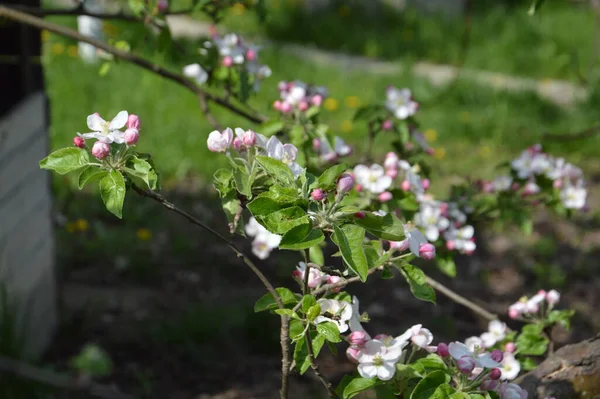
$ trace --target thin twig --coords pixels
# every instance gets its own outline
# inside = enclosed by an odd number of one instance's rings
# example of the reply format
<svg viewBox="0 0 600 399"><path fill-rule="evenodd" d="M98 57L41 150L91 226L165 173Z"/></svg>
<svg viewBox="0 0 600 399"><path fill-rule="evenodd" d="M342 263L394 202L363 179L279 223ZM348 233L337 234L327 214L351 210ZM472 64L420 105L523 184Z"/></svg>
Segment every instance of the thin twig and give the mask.
<svg viewBox="0 0 600 399"><path fill-rule="evenodd" d="M442 284L428 276L424 276L426 277L426 282L430 285L435 289L455 302L464 306L468 308L480 316L489 321L496 320L498 319L498 316L488 311L464 297L451 290Z"/></svg>
<svg viewBox="0 0 600 399"><path fill-rule="evenodd" d="M211 112L205 95L203 94L199 94L198 96L200 104L200 107L206 118L211 125L217 130L222 130L221 126Z"/></svg>
<svg viewBox="0 0 600 399"><path fill-rule="evenodd" d="M331 383L322 375L320 371L314 355L314 351L310 334L308 329L306 329L305 334L305 340L307 349L307 353L309 358L311 368L316 376L327 391L330 398L339 398L335 392L332 387Z"/></svg>
<svg viewBox="0 0 600 399"><path fill-rule="evenodd" d="M206 99L228 109L234 113L243 117L254 123L262 123L268 119L264 116L255 114L248 112L233 104L227 100L216 95L205 91L199 87L189 79L182 75L168 70L162 67L132 53L123 51L109 45L104 42L81 34L74 30L13 9L5 6L0 6L0 16L45 30L86 43L90 44L102 50L119 58L132 63L140 67L181 85L188 89L197 95L204 95Z"/></svg>
<svg viewBox="0 0 600 399"><path fill-rule="evenodd" d="M77 7L71 8L64 8L46 9L32 6L22 5L9 5L10 8L33 15L40 17L51 16L87 16L102 19L106 19L121 20L139 22L146 22L146 20L135 16L136 15L127 14L121 11L114 13L93 12L85 9L82 1ZM190 14L194 9L183 9L185 10L171 11L161 14L161 16L175 15Z"/></svg>
<svg viewBox="0 0 600 399"><path fill-rule="evenodd" d="M61 373L37 367L21 361L0 356L0 372L13 375L27 380L32 381L63 390L84 392L96 397L106 399L134 399L134 396L122 393L116 387L101 384L94 382L91 378L87 378L66 373Z"/></svg>
<svg viewBox="0 0 600 399"><path fill-rule="evenodd" d="M160 194L150 190L144 190L132 185L134 190L140 195L154 200L161 204L166 208L182 216L195 225L207 231L223 242L236 253L260 280L275 300L279 309L284 309L283 301L271 283L252 261L249 257L244 254L234 243L212 228L193 216L179 208L167 200ZM289 370L290 369L289 350L289 318L284 315L280 315L281 323L280 338L280 342L282 354L282 379L281 384L280 399L287 399Z"/></svg>

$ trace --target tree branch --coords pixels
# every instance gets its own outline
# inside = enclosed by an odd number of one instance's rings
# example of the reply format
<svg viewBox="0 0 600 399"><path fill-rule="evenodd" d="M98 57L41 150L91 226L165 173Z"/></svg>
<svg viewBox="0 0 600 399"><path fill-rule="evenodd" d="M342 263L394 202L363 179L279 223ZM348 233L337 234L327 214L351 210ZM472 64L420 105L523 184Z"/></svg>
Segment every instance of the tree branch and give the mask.
<svg viewBox="0 0 600 399"><path fill-rule="evenodd" d="M166 208L184 217L191 223L207 231L224 243L235 252L238 258L242 258L244 262L260 280L268 291L276 301L278 308L283 309L284 307L283 301L271 283L248 256L247 256L231 241L212 228L190 214L182 210L167 200L160 194L150 190L143 190L133 185L132 188L140 195L154 200L161 204ZM290 370L289 349L289 318L284 315L280 315L281 323L280 338L280 342L282 354L282 378L280 396L281 399L287 399L289 368Z"/></svg>
<svg viewBox="0 0 600 399"><path fill-rule="evenodd" d="M332 387L331 383L329 383L321 373L320 371L314 355L314 351L310 334L308 329L306 329L305 334L305 340L307 348L307 351L310 363L311 368L316 376L327 391L330 398L339 398L335 392Z"/></svg>
<svg viewBox="0 0 600 399"><path fill-rule="evenodd" d="M106 399L134 399L134 396L122 393L115 387L99 384L90 379L65 373L61 373L40 368L21 361L0 356L0 372L1 372L63 390L84 392L96 397Z"/></svg>
<svg viewBox="0 0 600 399"><path fill-rule="evenodd" d="M87 16L102 19L122 20L145 23L147 21L134 15L127 14L121 11L116 13L104 13L92 12L85 9L82 2L77 7L71 8L66 8L46 9L32 6L22 5L8 5L9 8L40 17L51 16ZM161 16L176 15L187 14L191 13L194 9L184 9L186 10L172 11L161 13Z"/></svg>
<svg viewBox="0 0 600 399"><path fill-rule="evenodd" d="M13 9L5 6L0 6L0 17L4 17L25 24L33 26L39 29L43 29L72 39L90 44L116 57L132 63L140 67L183 86L197 95L202 95L208 100L228 109L234 113L245 118L254 123L261 123L267 120L265 116L253 114L233 104L226 99L205 91L181 74L175 73L134 54L120 50L101 41L81 34L74 30Z"/></svg>
<svg viewBox="0 0 600 399"><path fill-rule="evenodd" d="M489 321L497 320L498 316L488 311L464 297L451 290L442 284L428 276L424 276L426 277L426 282L430 285L435 289L455 302L468 308L478 315Z"/></svg>

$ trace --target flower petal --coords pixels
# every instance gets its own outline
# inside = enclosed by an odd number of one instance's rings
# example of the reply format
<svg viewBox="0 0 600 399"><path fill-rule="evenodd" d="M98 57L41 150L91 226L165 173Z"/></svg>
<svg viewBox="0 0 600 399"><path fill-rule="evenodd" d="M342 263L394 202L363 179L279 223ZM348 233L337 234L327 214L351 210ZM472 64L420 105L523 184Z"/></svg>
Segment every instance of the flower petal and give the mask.
<svg viewBox="0 0 600 399"><path fill-rule="evenodd" d="M100 116L96 114L92 114L87 117L87 125L90 130L95 131L102 131L105 120L100 117Z"/></svg>
<svg viewBox="0 0 600 399"><path fill-rule="evenodd" d="M377 368L377 376L380 380L385 381L391 380L395 372L395 363L385 362L384 364L378 367Z"/></svg>
<svg viewBox="0 0 600 399"><path fill-rule="evenodd" d="M451 356L456 360L457 360L463 356L467 356L472 357L473 355L471 351L467 348L467 346L462 343L458 342L453 342L448 345L448 349Z"/></svg>
<svg viewBox="0 0 600 399"><path fill-rule="evenodd" d="M123 128L126 124L128 120L128 112L124 110L122 111L121 111L114 117L110 123L110 126L109 126L111 130L115 130Z"/></svg>

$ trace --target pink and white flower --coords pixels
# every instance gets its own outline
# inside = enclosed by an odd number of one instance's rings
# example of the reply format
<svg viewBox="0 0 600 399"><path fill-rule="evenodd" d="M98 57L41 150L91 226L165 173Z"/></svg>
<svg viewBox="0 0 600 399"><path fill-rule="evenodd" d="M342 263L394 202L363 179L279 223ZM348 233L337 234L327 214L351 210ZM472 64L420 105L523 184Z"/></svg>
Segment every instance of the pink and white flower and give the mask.
<svg viewBox="0 0 600 399"><path fill-rule="evenodd" d="M108 122L101 118L99 114L95 113L88 116L87 121L88 128L93 131L89 133L77 134L86 139L96 139L101 142L109 144L114 142L118 144L124 143L124 133L120 130L126 126L128 119L128 111L121 111L109 122Z"/></svg>
<svg viewBox="0 0 600 399"><path fill-rule="evenodd" d="M374 194L379 194L387 190L392 185L392 178L385 174L385 169L380 165L374 164L369 167L362 165L357 165L354 169L354 173L356 178L356 182L368 191Z"/></svg>
<svg viewBox="0 0 600 399"><path fill-rule="evenodd" d="M352 305L348 302L322 298L317 301L321 308L321 314L314 319L315 324L319 324L325 322L332 322L337 326L340 333L346 332L349 328L348 324L352 317L353 313Z"/></svg>
<svg viewBox="0 0 600 399"><path fill-rule="evenodd" d="M294 145L290 144L282 144L277 137L273 136L266 142L266 147L267 155L271 158L276 159L281 161L289 167L295 178L301 175L304 169L297 163L295 162L298 154L298 149Z"/></svg>
<svg viewBox="0 0 600 399"><path fill-rule="evenodd" d="M451 356L456 360L457 360L465 356L469 357L473 359L476 367L491 368L499 367L501 365L493 360L490 353L477 354L468 348L465 344L458 342L454 342L449 344L448 349Z"/></svg>
<svg viewBox="0 0 600 399"><path fill-rule="evenodd" d="M216 130L211 132L208 137L207 142L208 149L213 152L226 152L230 147L233 141L233 132L231 128L226 128L222 133Z"/></svg>
<svg viewBox="0 0 600 399"><path fill-rule="evenodd" d="M386 102L386 108L393 113L396 118L403 120L415 114L418 108L418 104L412 100L412 94L410 89L398 89L394 87L388 87L386 93L387 97Z"/></svg>
<svg viewBox="0 0 600 399"><path fill-rule="evenodd" d="M502 374L501 377L502 380L512 380L516 378L519 374L521 369L520 362L515 358L514 354L509 352L505 352L502 360L500 369Z"/></svg>

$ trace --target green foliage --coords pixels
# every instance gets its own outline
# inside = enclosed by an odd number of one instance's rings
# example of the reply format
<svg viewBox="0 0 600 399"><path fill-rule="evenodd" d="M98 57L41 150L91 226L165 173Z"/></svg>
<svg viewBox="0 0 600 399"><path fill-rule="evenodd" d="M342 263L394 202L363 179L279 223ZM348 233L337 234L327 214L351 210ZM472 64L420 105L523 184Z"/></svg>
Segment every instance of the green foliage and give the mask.
<svg viewBox="0 0 600 399"><path fill-rule="evenodd" d="M267 293L256 302L254 306L254 311L259 312L263 311L277 308L277 304L274 298L271 293ZM280 297L284 305L293 304L297 303L298 301L292 291L286 288L276 288L275 290Z"/></svg>
<svg viewBox="0 0 600 399"><path fill-rule="evenodd" d="M445 396L439 396L438 392L438 388L444 385L448 382L450 378L445 372L441 371L434 371L421 380L416 386L411 395L409 399L432 399L430 398L440 399Z"/></svg>
<svg viewBox="0 0 600 399"><path fill-rule="evenodd" d="M402 241L405 237L403 224L395 215L388 213L384 216L375 215L369 212L365 212L363 217L358 217L354 218L353 222L362 227L372 234L379 238L392 241Z"/></svg>
<svg viewBox="0 0 600 399"><path fill-rule="evenodd" d="M365 234L365 230L358 226L347 224L341 227L334 226L334 235L336 243L339 248L345 263L355 274L359 276L362 281L366 281L368 273L368 262L363 247L363 242Z"/></svg>
<svg viewBox="0 0 600 399"><path fill-rule="evenodd" d="M90 162L88 153L85 149L73 148L63 148L55 151L42 160L40 162L40 168L45 169L52 170L62 175L85 168Z"/></svg>
<svg viewBox="0 0 600 399"><path fill-rule="evenodd" d="M108 174L99 181L100 193L102 199L108 211L112 213L119 218L122 218L122 211L126 190L125 181L121 173L115 170L111 170Z"/></svg>
<svg viewBox="0 0 600 399"><path fill-rule="evenodd" d="M402 266L397 266L408 283L411 291L415 297L424 301L435 303L436 299L435 292L432 287L427 284L424 272L419 268L405 262Z"/></svg>
<svg viewBox="0 0 600 399"><path fill-rule="evenodd" d="M71 359L70 364L72 368L83 374L93 377L105 377L111 374L113 366L112 362L106 352L96 345L92 344L87 344L82 349L78 355Z"/></svg>
<svg viewBox="0 0 600 399"><path fill-rule="evenodd" d="M357 377L351 378L351 379L347 381L341 381L345 383L342 395L343 399L349 399L364 391L368 390L374 387L381 382L375 378L367 378Z"/></svg>
<svg viewBox="0 0 600 399"><path fill-rule="evenodd" d="M520 355L543 355L546 351L549 343L548 339L541 335L543 328L543 324L539 323L537 324L529 324L523 327L521 332L516 339L516 345Z"/></svg>
<svg viewBox="0 0 600 399"><path fill-rule="evenodd" d="M576 311L569 309L564 310L553 310L549 313L547 318L547 322L553 324L555 323L560 325L567 330L570 329L570 320L574 315Z"/></svg>
<svg viewBox="0 0 600 399"><path fill-rule="evenodd" d="M341 338L339 336L339 330L336 324L332 322L326 322L322 323L316 324L317 332L324 337L327 341L335 343L341 342Z"/></svg>

